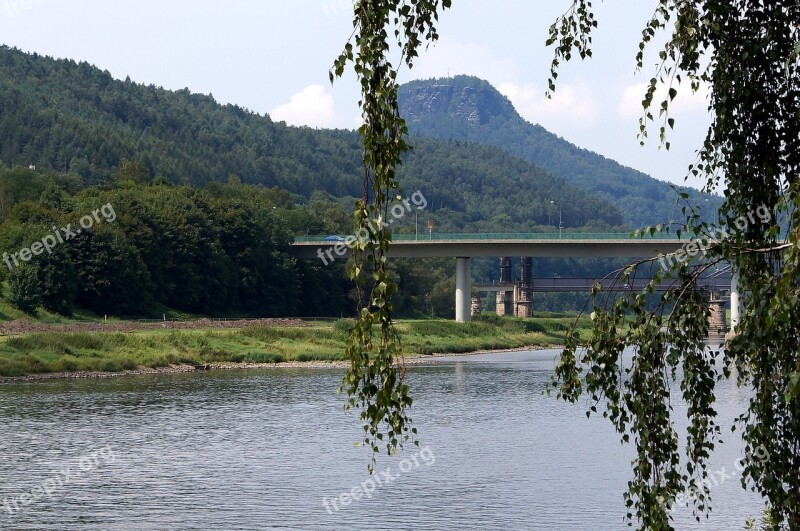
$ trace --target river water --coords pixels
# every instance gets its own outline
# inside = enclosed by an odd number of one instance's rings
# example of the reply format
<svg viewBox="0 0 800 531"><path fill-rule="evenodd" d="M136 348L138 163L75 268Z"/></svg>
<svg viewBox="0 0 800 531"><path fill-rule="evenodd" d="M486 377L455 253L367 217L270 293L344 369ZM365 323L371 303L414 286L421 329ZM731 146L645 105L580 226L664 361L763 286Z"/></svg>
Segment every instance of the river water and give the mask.
<svg viewBox="0 0 800 531"><path fill-rule="evenodd" d="M363 432L356 414L342 412L343 397L335 392L341 378L341 370L269 369L10 384L0 386L0 529L83 530L198 529L477 529L602 530L625 529L623 491L630 474L631 448L621 445L608 420L585 417L586 404L569 405L540 393L552 372L557 350L453 357L440 364L409 369L414 400L413 417L420 434L420 448L409 446L398 456L378 458L376 476L368 476L369 452L354 444ZM716 471L711 518L696 522L687 508L674 511L676 529L743 529L745 517L759 515L761 500L741 488L737 466L742 446L735 433L716 450L711 469ZM723 381L717 405L721 418L726 424L746 406L747 393ZM676 401L676 411L686 410Z"/></svg>

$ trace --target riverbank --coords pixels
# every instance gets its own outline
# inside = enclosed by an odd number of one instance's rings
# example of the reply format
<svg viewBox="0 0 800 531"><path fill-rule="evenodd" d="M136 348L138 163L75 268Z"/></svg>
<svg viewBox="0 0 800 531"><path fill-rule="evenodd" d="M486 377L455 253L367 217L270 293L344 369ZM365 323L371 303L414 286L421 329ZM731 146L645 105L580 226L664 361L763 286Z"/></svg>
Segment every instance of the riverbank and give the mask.
<svg viewBox="0 0 800 531"><path fill-rule="evenodd" d="M343 370L348 367L346 361L291 361L271 363L218 362L201 365L184 364L161 367L147 367L141 366L134 369L115 372L89 371L56 372L29 374L24 376L0 377L0 384L16 382L30 382L69 379L99 379L161 374L171 374L223 370L282 369L328 369ZM548 346L528 346L506 349L481 350L472 352L448 353L441 353L429 355L423 355L417 354L404 356L403 363L407 366L431 365L444 362L454 357L519 351L544 350L557 345Z"/></svg>
<svg viewBox="0 0 800 531"><path fill-rule="evenodd" d="M235 369L277 367L344 367L344 351L351 321L341 320L328 323L299 322L247 324L238 328L216 328L173 330L140 330L124 332L39 332L0 339L0 382L62 378L84 378L214 369ZM575 318L564 315L545 314L531 319L498 318L491 316L465 324L442 320L405 320L396 323L408 364L429 362L434 354L451 354L524 348L546 348L562 344L564 334ZM589 320L582 320L580 331L585 331Z"/></svg>

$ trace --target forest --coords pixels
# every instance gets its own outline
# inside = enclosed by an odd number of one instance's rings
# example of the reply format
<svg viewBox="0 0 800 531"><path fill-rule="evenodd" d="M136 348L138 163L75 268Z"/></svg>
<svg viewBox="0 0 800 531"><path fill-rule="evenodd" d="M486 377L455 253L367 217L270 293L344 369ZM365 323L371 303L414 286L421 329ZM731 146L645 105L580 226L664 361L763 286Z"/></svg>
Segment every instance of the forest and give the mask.
<svg viewBox="0 0 800 531"><path fill-rule="evenodd" d="M17 307L32 313L39 309L68 315L79 308L99 315L158 317L165 313L220 316L348 315L353 309L353 286L346 281L341 262L332 267L292 259L287 250L295 235L351 233L353 204L362 191L361 146L356 132L293 127L234 105L219 105L212 96L119 80L87 63L47 57L1 46L0 59L0 252L11 255L107 203L118 215L113 223L101 222L62 245L14 267L3 267L6 297ZM628 231L622 212L611 201L581 189L529 162L494 146L414 136L398 176L406 192L420 191L428 200L427 210L405 220L395 231L412 233L432 219L439 232L557 232L559 219L567 231ZM453 259L421 261L397 261L391 265L402 290L395 303L398 314L453 315ZM609 261L539 261L534 265L543 275L566 274L585 276L608 270ZM472 266L477 279L497 276L497 260L480 259ZM577 302L573 296L543 296L544 308L560 310Z"/></svg>

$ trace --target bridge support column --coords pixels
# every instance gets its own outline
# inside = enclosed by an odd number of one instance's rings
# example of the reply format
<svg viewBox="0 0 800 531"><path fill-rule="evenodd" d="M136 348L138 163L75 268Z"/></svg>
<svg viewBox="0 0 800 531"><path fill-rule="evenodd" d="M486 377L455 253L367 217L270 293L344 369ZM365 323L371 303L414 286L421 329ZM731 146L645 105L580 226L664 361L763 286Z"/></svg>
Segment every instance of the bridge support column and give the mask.
<svg viewBox="0 0 800 531"><path fill-rule="evenodd" d="M469 322L471 319L471 290L470 261L470 257L456 257L456 283L455 306L456 322Z"/></svg>
<svg viewBox="0 0 800 531"><path fill-rule="evenodd" d="M708 320L708 329L709 337L719 337L724 336L727 330L727 325L725 311L725 301L714 292L710 293L709 307L711 311Z"/></svg>
<svg viewBox="0 0 800 531"><path fill-rule="evenodd" d="M514 315L514 303L515 291L498 291L496 295L496 314L499 316Z"/></svg>
<svg viewBox="0 0 800 531"><path fill-rule="evenodd" d="M517 295L515 303L516 307L515 315L518 317L531 317L533 308L532 272L532 257L521 257L521 272L519 285L516 291Z"/></svg>
<svg viewBox="0 0 800 531"><path fill-rule="evenodd" d="M498 291L496 295L496 314L499 316L510 315L514 315L514 291ZM512 284L512 279L511 269L512 267L512 257L502 257L500 260L500 284Z"/></svg>
<svg viewBox="0 0 800 531"><path fill-rule="evenodd" d="M742 309L739 290L739 275L737 270L732 265L731 270L731 287L730 292L731 320L730 329L726 337L727 339L736 335L736 328L740 320L741 309Z"/></svg>
<svg viewBox="0 0 800 531"><path fill-rule="evenodd" d="M471 316L481 316L481 301L478 293L471 298Z"/></svg>

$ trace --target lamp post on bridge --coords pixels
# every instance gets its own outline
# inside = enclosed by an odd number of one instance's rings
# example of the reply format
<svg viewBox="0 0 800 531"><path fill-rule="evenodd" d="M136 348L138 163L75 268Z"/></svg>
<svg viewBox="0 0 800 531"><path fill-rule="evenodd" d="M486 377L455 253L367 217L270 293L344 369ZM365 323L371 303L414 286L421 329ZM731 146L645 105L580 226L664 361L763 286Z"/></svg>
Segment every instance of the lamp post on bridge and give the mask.
<svg viewBox="0 0 800 531"><path fill-rule="evenodd" d="M714 223L713 227L715 228L718 227L719 223L719 210L715 208L714 213ZM711 201L707 198L703 201L707 204Z"/></svg>
<svg viewBox="0 0 800 531"><path fill-rule="evenodd" d="M558 225L559 231L559 239L562 239L562 230L563 226L562 221L562 211L561 206L556 204L554 200L551 200L550 203L555 206L558 206L559 210L559 227Z"/></svg>

